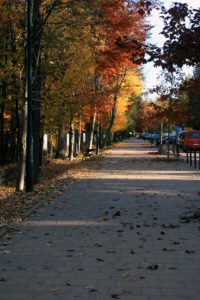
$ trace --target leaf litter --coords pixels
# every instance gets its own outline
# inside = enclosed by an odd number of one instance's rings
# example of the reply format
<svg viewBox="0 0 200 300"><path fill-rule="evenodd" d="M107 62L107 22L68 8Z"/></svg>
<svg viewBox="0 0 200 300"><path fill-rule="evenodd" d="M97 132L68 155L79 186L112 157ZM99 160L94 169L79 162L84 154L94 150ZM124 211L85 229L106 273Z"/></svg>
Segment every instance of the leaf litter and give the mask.
<svg viewBox="0 0 200 300"><path fill-rule="evenodd" d="M47 164L42 167L41 176L40 182L35 186L34 191L27 194L24 192L16 192L14 184L10 186L0 186L0 229L6 226L9 222L18 220L20 223L22 220L25 212L39 202L44 201L49 204L56 198L64 194L68 189L75 181L80 179L93 171L98 165L101 161L101 156L94 161L86 164L81 163L80 159L70 162L66 160L56 159L50 159Z"/></svg>

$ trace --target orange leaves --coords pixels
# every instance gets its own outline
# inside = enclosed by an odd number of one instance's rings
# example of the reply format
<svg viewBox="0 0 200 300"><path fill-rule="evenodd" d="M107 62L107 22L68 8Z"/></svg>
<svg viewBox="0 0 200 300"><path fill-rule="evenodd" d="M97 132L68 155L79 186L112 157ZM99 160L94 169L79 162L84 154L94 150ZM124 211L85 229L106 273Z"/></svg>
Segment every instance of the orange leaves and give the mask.
<svg viewBox="0 0 200 300"><path fill-rule="evenodd" d="M120 89L117 101L116 110L116 115L113 128L114 131L123 130L127 125L127 111L130 110L130 101L131 97L141 95L143 84L142 78L140 72L137 70L131 69L127 69L122 83Z"/></svg>
<svg viewBox="0 0 200 300"><path fill-rule="evenodd" d="M157 120L157 112L154 106L149 103L143 101L140 105L140 107L138 111L138 117L136 126L136 130L140 132L145 131L150 131L156 128L156 127L159 122L159 120Z"/></svg>
<svg viewBox="0 0 200 300"><path fill-rule="evenodd" d="M133 53L138 52L139 49L134 48L133 38L142 42L145 40L146 34L146 29L144 18L138 15L137 10L134 12L129 10L125 5L125 1L119 0L117 1L109 0L107 1L101 1L98 7L102 22L97 26L96 31L98 37L98 31L104 32L103 37L105 41L104 44L104 48L99 49L97 57L97 73L105 76L118 73L119 70L123 67L128 67L133 66L130 59Z"/></svg>

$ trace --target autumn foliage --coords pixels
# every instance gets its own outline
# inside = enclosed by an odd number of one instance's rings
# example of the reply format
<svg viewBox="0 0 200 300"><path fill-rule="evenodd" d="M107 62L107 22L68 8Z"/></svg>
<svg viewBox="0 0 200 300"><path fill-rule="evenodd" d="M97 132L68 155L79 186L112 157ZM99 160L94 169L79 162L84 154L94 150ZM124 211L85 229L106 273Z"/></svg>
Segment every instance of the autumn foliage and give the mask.
<svg viewBox="0 0 200 300"><path fill-rule="evenodd" d="M32 128L33 138L34 182L38 182L42 151L42 139L44 134L48 135L52 153L57 156L66 157L66 133L70 134L69 158L73 158L74 153L80 151L81 137L83 132L87 132L87 144L94 142L94 134L100 127L102 136L106 137L104 143L109 143L113 131L124 127L126 122L126 104L129 96L136 92L135 83L142 80L134 61L144 56L144 49L141 45L146 40L148 28L145 18L149 12L151 3L147 1L101 0L90 1L80 0L65 1L61 0L32 0L32 96L33 100L32 113L33 124ZM26 60L27 26L26 21L27 1L19 0L0 0L0 11L1 23L0 40L1 44L0 61L0 150L1 164L25 160L23 156L26 150L26 123L27 91Z"/></svg>

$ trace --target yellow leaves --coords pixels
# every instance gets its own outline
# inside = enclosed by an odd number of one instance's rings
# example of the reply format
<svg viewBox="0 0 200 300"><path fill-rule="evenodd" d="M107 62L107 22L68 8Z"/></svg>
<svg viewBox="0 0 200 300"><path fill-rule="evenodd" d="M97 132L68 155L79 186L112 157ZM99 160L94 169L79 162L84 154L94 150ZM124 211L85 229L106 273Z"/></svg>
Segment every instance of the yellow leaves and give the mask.
<svg viewBox="0 0 200 300"><path fill-rule="evenodd" d="M127 121L126 117L126 113L128 108L129 102L130 97L134 94L136 96L137 96L141 95L143 87L143 84L142 77L138 69L128 69L127 71L120 90L117 100L117 106L116 111L117 111L115 120L113 128L114 131L123 130L126 125Z"/></svg>
<svg viewBox="0 0 200 300"><path fill-rule="evenodd" d="M127 95L129 98L131 93L132 93L136 96L137 96L141 95L144 85L141 74L138 69L134 68L136 69L129 69L126 73L126 75L124 81L122 85L122 89L120 93L120 95Z"/></svg>

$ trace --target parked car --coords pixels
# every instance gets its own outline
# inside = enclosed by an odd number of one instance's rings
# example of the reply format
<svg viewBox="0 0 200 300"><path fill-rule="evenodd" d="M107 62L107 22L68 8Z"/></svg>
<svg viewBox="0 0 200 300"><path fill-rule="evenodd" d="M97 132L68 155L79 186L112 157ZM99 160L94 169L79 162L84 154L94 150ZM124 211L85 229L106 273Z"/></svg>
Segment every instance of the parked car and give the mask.
<svg viewBox="0 0 200 300"><path fill-rule="evenodd" d="M168 140L170 144L172 144L176 142L176 137L177 139L176 135L172 134L171 135L170 133L168 137L168 133L167 134L163 134L162 140L162 144L168 144ZM159 137L159 140L157 141L157 145L159 145L161 141Z"/></svg>
<svg viewBox="0 0 200 300"><path fill-rule="evenodd" d="M200 130L191 130L193 131L189 131L185 133L183 144L183 149L184 151L191 150L200 150Z"/></svg>
<svg viewBox="0 0 200 300"><path fill-rule="evenodd" d="M160 134L154 133L145 132L141 134L140 134L138 138L145 140L151 141L149 142L152 144L156 144L157 146L157 144L160 139Z"/></svg>
<svg viewBox="0 0 200 300"><path fill-rule="evenodd" d="M168 137L168 135L163 138L162 142L163 144L167 144L169 140L170 145L171 144L177 143L176 142L177 136L173 134L170 134Z"/></svg>

